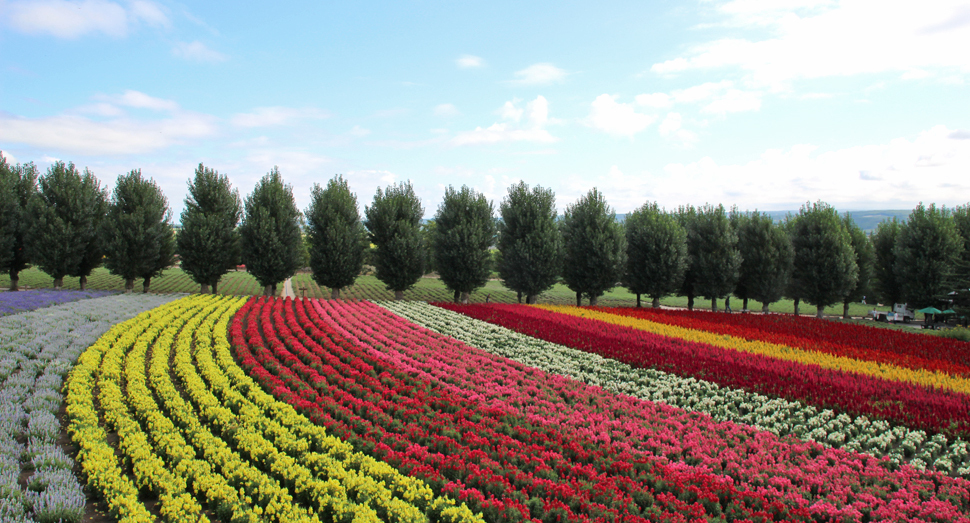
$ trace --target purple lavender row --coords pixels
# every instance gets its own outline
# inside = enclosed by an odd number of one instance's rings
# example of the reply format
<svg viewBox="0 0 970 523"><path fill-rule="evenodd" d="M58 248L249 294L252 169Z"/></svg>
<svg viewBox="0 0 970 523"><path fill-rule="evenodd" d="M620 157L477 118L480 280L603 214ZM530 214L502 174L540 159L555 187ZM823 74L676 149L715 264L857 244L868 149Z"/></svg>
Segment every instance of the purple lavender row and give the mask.
<svg viewBox="0 0 970 523"><path fill-rule="evenodd" d="M62 404L61 385L79 355L113 325L133 317L139 313L176 299L182 295L116 295L96 299L82 300L0 318L0 521L21 523L54 521L77 522L82 519L87 501L82 487L72 470L74 462L56 443L62 429L57 416ZM29 471L26 488L21 488L18 477Z"/></svg>
<svg viewBox="0 0 970 523"><path fill-rule="evenodd" d="M12 292L0 292L0 316L4 316L59 304L77 301L83 299L102 297L114 293L110 291L82 291L60 290L40 289L35 290Z"/></svg>

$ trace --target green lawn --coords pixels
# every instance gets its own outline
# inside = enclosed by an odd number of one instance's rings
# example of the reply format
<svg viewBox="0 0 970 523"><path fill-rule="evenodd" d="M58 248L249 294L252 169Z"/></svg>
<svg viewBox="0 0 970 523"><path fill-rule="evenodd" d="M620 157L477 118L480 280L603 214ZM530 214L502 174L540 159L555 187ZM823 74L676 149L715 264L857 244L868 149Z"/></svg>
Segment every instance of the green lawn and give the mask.
<svg viewBox="0 0 970 523"><path fill-rule="evenodd" d="M192 281L188 275L178 268L166 269L161 276L152 279L150 291L154 293L196 293L200 291L200 286ZM231 271L222 278L219 285L219 294L248 295L260 293L262 288L249 273ZM124 281L120 276L111 275L105 268L96 268L88 279L87 289L124 292ZM34 267L19 273L19 285L21 289L32 288L49 288L53 286L53 278ZM65 277L62 282L65 289L79 289L79 277ZM9 288L9 275L3 273L0 277L0 288ZM135 283L135 292L142 292L142 280L138 279ZM277 290L282 291L282 286Z"/></svg>

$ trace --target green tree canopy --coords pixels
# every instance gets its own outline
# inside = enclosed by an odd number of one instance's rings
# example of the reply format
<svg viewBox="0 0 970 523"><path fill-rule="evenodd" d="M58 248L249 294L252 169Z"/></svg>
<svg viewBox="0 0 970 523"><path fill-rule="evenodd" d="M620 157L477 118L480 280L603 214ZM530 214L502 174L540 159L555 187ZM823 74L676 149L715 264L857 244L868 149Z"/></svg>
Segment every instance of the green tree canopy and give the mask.
<svg viewBox="0 0 970 523"><path fill-rule="evenodd" d="M15 174L13 169L2 154L0 154L0 270L7 271L13 259L18 225L17 214L18 208L15 189Z"/></svg>
<svg viewBox="0 0 970 523"><path fill-rule="evenodd" d="M903 302L899 281L895 271L896 251L895 247L899 236L900 224L894 215L890 220L879 222L871 240L874 252L873 271L873 286L878 301L890 305Z"/></svg>
<svg viewBox="0 0 970 523"><path fill-rule="evenodd" d="M12 168L13 178L13 186L16 203L16 210L13 215L14 222L10 223L14 232L14 244L12 248L12 256L7 265L10 281L9 291L17 291L19 287L19 273L30 266L26 245L28 230L31 221L28 208L28 204L38 191L37 183L38 175L38 170L35 164L30 162L25 164L18 164Z"/></svg>
<svg viewBox="0 0 970 523"><path fill-rule="evenodd" d="M956 280L954 286L964 289L970 289L970 203L956 207L953 212L953 218L957 231L961 238L963 246L960 260L956 267L955 274Z"/></svg>
<svg viewBox="0 0 970 523"><path fill-rule="evenodd" d="M132 170L127 174L118 176L106 217L102 223L101 234L106 266L110 273L122 277L125 281L125 292L132 292L135 278L145 278L144 291L149 291L150 279L174 263L174 238L168 202L161 189L153 180L143 178L140 170Z"/></svg>
<svg viewBox="0 0 970 523"><path fill-rule="evenodd" d="M901 299L914 309L938 305L938 300L945 297L953 288L953 277L963 249L963 242L953 218L950 210L944 207L938 208L933 204L926 208L921 202L910 214L905 224L901 225L896 245L896 256L894 270L900 286Z"/></svg>
<svg viewBox="0 0 970 523"><path fill-rule="evenodd" d="M434 219L436 225L432 241L435 265L442 281L448 288L458 293L462 302L467 302L469 294L476 289L483 287L488 280L491 269L491 258L489 250L495 240L494 205L486 199L484 195L466 186L458 189L448 186Z"/></svg>
<svg viewBox="0 0 970 523"><path fill-rule="evenodd" d="M520 294L525 294L527 303L535 303L539 294L551 288L557 281L562 268L562 244L560 232L556 223L557 215L553 190L536 185L531 189L523 181L509 187L507 195L500 204L500 220L497 225L498 235L497 245L499 252L497 272L506 287Z"/></svg>
<svg viewBox="0 0 970 523"><path fill-rule="evenodd" d="M659 208L657 202L648 202L627 216L624 224L627 249L627 262L624 283L629 291L637 295L637 306L640 307L640 294L646 294L652 298L652 307L659 307L660 299L677 291L682 283L688 263L686 231L674 216Z"/></svg>
<svg viewBox="0 0 970 523"><path fill-rule="evenodd" d="M59 161L49 167L45 175L39 178L39 189L28 205L30 220L26 243L27 257L54 279L54 289L62 288L64 276L80 277L80 288L85 288L87 275L101 263L102 253L98 231L107 209L107 195L94 175L87 168L82 176L73 164Z"/></svg>
<svg viewBox="0 0 970 523"><path fill-rule="evenodd" d="M339 299L341 289L354 283L363 266L364 249L368 247L366 232L361 221L356 195L351 192L346 180L341 176L336 176L328 182L325 189L318 184L314 185L311 194L311 202L305 213L307 221L307 239L309 254L309 263L313 278L318 284L332 289L331 299Z"/></svg>
<svg viewBox="0 0 970 523"><path fill-rule="evenodd" d="M875 250L869 238L847 213L843 216L843 226L849 234L851 243L856 256L855 260L858 268L858 275L856 283L843 298L843 318L849 319L849 304L861 300L872 293L872 282L875 269Z"/></svg>
<svg viewBox="0 0 970 523"><path fill-rule="evenodd" d="M793 270L797 278L797 294L807 302L817 307L817 316L822 317L824 308L839 302L855 287L859 272L855 254L850 237L835 209L822 202L803 205L792 226L792 240L794 251L794 261Z"/></svg>
<svg viewBox="0 0 970 523"><path fill-rule="evenodd" d="M742 261L739 270L739 279L734 294L743 300L743 308L747 309L748 299L755 299L763 304L763 309L766 313L770 304L781 299L790 281L793 253L790 237L781 225L775 224L769 214L755 212L736 215L735 226L738 236L738 246Z"/></svg>
<svg viewBox="0 0 970 523"><path fill-rule="evenodd" d="M242 261L248 270L264 288L264 295L275 295L279 283L291 277L302 265L302 249L301 214L296 206L291 185L284 184L279 168L275 167L259 181L245 201L245 215L239 228Z"/></svg>
<svg viewBox="0 0 970 523"><path fill-rule="evenodd" d="M220 278L240 262L241 251L240 240L237 228L243 213L242 203L238 190L233 189L228 177L200 163L195 171L194 178L188 182L188 194L180 217L182 227L177 238L177 250L179 254L181 269L189 275L195 283L200 284L202 293L216 293Z"/></svg>
<svg viewBox="0 0 970 523"><path fill-rule="evenodd" d="M706 205L697 209L693 227L688 233L688 242L694 244L693 261L696 271L694 285L696 294L711 299L712 310L717 311L716 299L730 296L738 280L741 257L737 246L738 240L723 205L716 206Z"/></svg>
<svg viewBox="0 0 970 523"><path fill-rule="evenodd" d="M364 224L369 233L371 242L376 245L375 260L376 277L395 293L395 299L403 299L403 292L414 286L424 273L427 255L426 244L420 231L420 223L424 214L424 210L410 182L388 186L386 191L378 188L371 206L365 209L366 220Z"/></svg>
<svg viewBox="0 0 970 523"><path fill-rule="evenodd" d="M677 294L686 297L688 310L693 310L696 295L695 284L697 280L698 268L696 263L698 242L691 240L691 235L697 232L693 232L696 226L697 209L691 205L680 206L674 216L680 225L684 228L687 239L687 265L684 276Z"/></svg>
<svg viewBox="0 0 970 523"><path fill-rule="evenodd" d="M577 295L577 305L581 305L581 300L584 295L589 299L591 305L595 305L599 296L615 287L623 276L626 264L626 248L623 227L615 220L615 213L607 204L603 195L594 187L575 203L568 206L560 225L563 239L563 265L562 274L564 283Z"/></svg>

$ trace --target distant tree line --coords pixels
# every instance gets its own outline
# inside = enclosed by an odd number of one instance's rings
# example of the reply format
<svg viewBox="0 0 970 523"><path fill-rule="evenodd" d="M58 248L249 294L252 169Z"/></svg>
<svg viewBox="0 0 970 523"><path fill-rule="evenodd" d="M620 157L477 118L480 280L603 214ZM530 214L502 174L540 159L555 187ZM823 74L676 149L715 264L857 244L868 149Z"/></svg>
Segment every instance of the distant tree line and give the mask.
<svg viewBox="0 0 970 523"><path fill-rule="evenodd" d="M553 190L520 182L511 186L497 208L475 189L448 187L433 219L422 223L425 211L410 182L379 188L361 216L357 198L341 175L312 188L310 206L302 213L296 206L292 190L275 166L243 200L226 177L200 163L189 183L179 231L176 236L168 203L159 186L136 169L119 176L110 195L91 172L58 161L41 174L33 163L10 165L0 156L0 269L10 274L10 290L18 290L18 273L32 264L51 276L59 289L65 276L79 277L82 290L92 270L101 265L124 279L127 293L140 278L147 293L152 279L177 260L203 292L216 292L222 276L242 263L269 295L298 270L308 266L316 283L331 289L333 299L355 281L366 261L397 299L433 270L458 301L465 301L494 274L525 303L536 303L538 296L560 282L576 293L577 304L596 304L599 297L619 285L657 306L666 295L685 296L691 310L697 297L710 300L712 311L735 296L746 310L751 299L764 307L785 297L794 300L796 314L802 301L821 310L841 302L845 316L850 303L865 299L920 308L955 300L958 306L970 303L970 204L952 208L918 205L904 223L892 218L867 235L849 218L823 202L808 203L777 223L768 214L710 205L663 210L656 202L647 202L619 222L601 192L594 188L557 215Z"/></svg>

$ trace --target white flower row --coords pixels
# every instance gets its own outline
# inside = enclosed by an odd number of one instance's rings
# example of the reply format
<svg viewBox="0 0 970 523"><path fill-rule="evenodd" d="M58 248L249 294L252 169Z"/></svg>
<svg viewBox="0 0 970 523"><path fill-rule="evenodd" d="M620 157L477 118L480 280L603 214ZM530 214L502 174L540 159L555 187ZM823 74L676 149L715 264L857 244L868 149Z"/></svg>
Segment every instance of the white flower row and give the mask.
<svg viewBox="0 0 970 523"><path fill-rule="evenodd" d="M421 302L395 302L378 302L378 304L410 321L478 348L548 372L567 376L610 391L709 415L715 420L744 424L782 436L790 435L828 446L890 459L895 464L907 462L919 468L930 468L955 476L970 477L970 446L962 440L949 441L941 434L928 439L926 433L880 420L873 421L864 416L853 417L844 413L836 415L832 410L822 410L797 402L721 386L708 381L682 377L656 370L635 368L621 362L520 334L511 330Z"/></svg>
<svg viewBox="0 0 970 523"><path fill-rule="evenodd" d="M56 444L61 428L57 416L63 400L60 390L64 379L81 353L111 327L140 313L181 297L182 295L143 295L109 296L72 302L41 309L0 317L0 521L79 521L83 515L86 498L82 487L72 472L73 462ZM27 491L22 490L17 482L22 470L34 470L27 482Z"/></svg>

